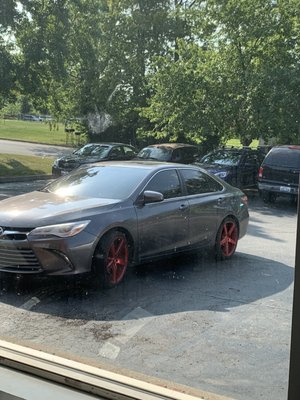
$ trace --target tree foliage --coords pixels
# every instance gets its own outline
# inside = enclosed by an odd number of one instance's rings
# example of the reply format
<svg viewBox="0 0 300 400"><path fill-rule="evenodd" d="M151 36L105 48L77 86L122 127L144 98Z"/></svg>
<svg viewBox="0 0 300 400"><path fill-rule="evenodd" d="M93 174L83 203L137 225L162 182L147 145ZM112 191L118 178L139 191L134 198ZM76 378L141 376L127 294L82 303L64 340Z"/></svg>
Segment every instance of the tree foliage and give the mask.
<svg viewBox="0 0 300 400"><path fill-rule="evenodd" d="M209 142L213 146L229 137L238 137L245 144L258 137L276 137L279 142L299 142L300 75L299 70L299 0L86 0L2 0L0 15L0 97L2 105L16 95L27 95L34 107L44 113L48 112L60 118L84 117L88 123L92 141L96 138L136 142L136 132L140 141L170 141Z"/></svg>

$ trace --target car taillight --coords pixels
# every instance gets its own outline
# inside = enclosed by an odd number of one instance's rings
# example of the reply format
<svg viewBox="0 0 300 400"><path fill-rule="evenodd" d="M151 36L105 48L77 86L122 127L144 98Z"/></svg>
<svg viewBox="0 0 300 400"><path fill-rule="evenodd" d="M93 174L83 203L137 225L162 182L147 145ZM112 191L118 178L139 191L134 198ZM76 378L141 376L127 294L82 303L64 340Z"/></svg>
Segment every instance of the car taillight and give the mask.
<svg viewBox="0 0 300 400"><path fill-rule="evenodd" d="M241 200L242 204L246 205L247 207L248 203L248 197L246 195L242 195L244 196L241 196Z"/></svg>
<svg viewBox="0 0 300 400"><path fill-rule="evenodd" d="M261 167L259 168L258 177L261 178L262 178L263 174L263 167Z"/></svg>

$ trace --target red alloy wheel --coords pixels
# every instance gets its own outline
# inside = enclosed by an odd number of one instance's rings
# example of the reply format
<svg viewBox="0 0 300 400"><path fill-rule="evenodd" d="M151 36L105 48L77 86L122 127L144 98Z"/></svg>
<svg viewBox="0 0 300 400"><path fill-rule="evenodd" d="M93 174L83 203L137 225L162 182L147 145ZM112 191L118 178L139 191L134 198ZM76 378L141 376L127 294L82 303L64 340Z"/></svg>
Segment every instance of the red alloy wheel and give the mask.
<svg viewBox="0 0 300 400"><path fill-rule="evenodd" d="M107 276L107 279L111 285L117 285L122 279L126 271L129 257L128 246L126 239L123 235L115 235L113 238L108 250L107 255L105 262L105 268Z"/></svg>
<svg viewBox="0 0 300 400"><path fill-rule="evenodd" d="M238 230L235 221L229 220L224 222L222 229L220 240L220 245L221 251L224 257L228 257L232 256L235 251L237 245L238 239Z"/></svg>

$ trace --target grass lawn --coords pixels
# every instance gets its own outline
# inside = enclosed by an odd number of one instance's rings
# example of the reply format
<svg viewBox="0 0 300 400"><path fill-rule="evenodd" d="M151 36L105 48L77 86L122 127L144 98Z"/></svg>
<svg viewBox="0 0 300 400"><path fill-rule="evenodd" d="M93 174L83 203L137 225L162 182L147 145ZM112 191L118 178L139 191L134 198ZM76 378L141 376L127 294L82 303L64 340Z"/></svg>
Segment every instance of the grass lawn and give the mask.
<svg viewBox="0 0 300 400"><path fill-rule="evenodd" d="M227 146L242 147L242 146L239 139L231 139L229 140L228 140L226 144ZM254 148L256 148L258 146L259 142L258 140L253 140L249 147Z"/></svg>
<svg viewBox="0 0 300 400"><path fill-rule="evenodd" d="M57 128L50 130L49 123L29 121L11 120L2 120L0 122L0 139L21 140L32 142L56 145L71 145L75 146L80 143L76 143L76 137L74 138L73 143L70 143L70 138L67 139L63 124L59 124ZM30 156L26 156L6 154L0 154L0 176L19 176L43 174L51 174L51 167L53 160L48 158ZM241 146L239 139L232 139L227 142L227 146ZM257 147L258 141L256 140L251 143L250 147Z"/></svg>
<svg viewBox="0 0 300 400"><path fill-rule="evenodd" d="M51 174L51 167L54 159L47 157L40 157L20 155L8 154L0 154L0 177L19 176L34 175Z"/></svg>
<svg viewBox="0 0 300 400"><path fill-rule="evenodd" d="M66 135L63 124L58 124L58 130L54 129L50 130L48 122L20 121L22 120L5 120L1 119L0 122L0 139L22 140L26 141L33 142L56 145L66 145Z"/></svg>

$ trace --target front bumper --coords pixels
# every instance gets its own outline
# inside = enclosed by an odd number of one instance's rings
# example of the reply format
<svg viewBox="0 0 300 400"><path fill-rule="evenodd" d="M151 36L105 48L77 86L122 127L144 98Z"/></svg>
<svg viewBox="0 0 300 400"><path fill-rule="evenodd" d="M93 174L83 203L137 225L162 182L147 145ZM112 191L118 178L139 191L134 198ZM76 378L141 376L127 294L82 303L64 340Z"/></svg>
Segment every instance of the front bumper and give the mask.
<svg viewBox="0 0 300 400"><path fill-rule="evenodd" d="M31 239L24 231L20 232L14 230L13 235L9 234L9 229L0 237L0 271L19 274L33 274L56 275L69 275L87 272L91 270L92 257L96 243L96 237L84 231L77 235L69 238Z"/></svg>

